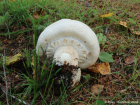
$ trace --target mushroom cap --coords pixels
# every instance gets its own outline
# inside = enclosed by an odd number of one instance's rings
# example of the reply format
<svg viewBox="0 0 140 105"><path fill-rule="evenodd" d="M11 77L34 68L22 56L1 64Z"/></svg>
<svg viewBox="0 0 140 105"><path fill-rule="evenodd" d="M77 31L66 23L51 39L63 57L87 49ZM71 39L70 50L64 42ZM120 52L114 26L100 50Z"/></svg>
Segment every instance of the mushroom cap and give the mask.
<svg viewBox="0 0 140 105"><path fill-rule="evenodd" d="M82 69L84 69L94 64L98 58L99 57L100 49L98 40L95 34L91 29L90 27L83 23L79 21L68 19L63 19L58 21L57 21L45 28L43 32L40 34L36 47L36 52L40 57L42 62L45 62L46 59L51 60L52 60L56 49L61 46L73 46L77 51L79 55L78 64L78 66Z"/></svg>

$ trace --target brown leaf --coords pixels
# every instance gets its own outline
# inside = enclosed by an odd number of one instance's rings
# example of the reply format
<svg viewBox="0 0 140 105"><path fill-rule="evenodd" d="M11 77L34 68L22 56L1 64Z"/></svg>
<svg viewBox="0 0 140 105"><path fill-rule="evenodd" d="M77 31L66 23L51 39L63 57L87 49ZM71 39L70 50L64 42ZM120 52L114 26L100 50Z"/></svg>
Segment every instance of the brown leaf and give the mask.
<svg viewBox="0 0 140 105"><path fill-rule="evenodd" d="M93 72L100 73L103 75L110 74L111 73L110 66L108 62L103 63L97 64L96 64L92 66L88 67L89 70Z"/></svg>
<svg viewBox="0 0 140 105"><path fill-rule="evenodd" d="M134 56L129 56L125 58L125 63L128 64L132 64L134 61Z"/></svg>
<svg viewBox="0 0 140 105"><path fill-rule="evenodd" d="M39 15L35 15L34 13L33 18L35 19L39 19L40 16Z"/></svg>
<svg viewBox="0 0 140 105"><path fill-rule="evenodd" d="M140 35L140 31L136 31L132 33L135 33L133 34Z"/></svg>
<svg viewBox="0 0 140 105"><path fill-rule="evenodd" d="M34 57L32 57L31 66L32 64L33 74L33 78L36 79L36 73L34 63L35 59L34 61Z"/></svg>
<svg viewBox="0 0 140 105"><path fill-rule="evenodd" d="M95 64L95 65L88 67L88 70L93 72L100 73L97 69L97 65L99 64Z"/></svg>
<svg viewBox="0 0 140 105"><path fill-rule="evenodd" d="M43 15L44 17L44 15L46 11L47 10L45 10L41 8L40 10L35 12L33 16L34 19L39 19L40 15L42 17Z"/></svg>
<svg viewBox="0 0 140 105"><path fill-rule="evenodd" d="M95 95L96 95L100 94L104 87L104 85L103 85L96 84L92 86L91 89L91 93Z"/></svg>
<svg viewBox="0 0 140 105"><path fill-rule="evenodd" d="M132 34L140 35L140 31L132 31L135 29L131 29L127 26L127 22L120 21L119 24L120 25L124 26L124 27L128 28L129 32L134 33ZM116 24L115 22L114 24Z"/></svg>
<svg viewBox="0 0 140 105"><path fill-rule="evenodd" d="M33 22L28 18L27 17L26 22L31 23Z"/></svg>

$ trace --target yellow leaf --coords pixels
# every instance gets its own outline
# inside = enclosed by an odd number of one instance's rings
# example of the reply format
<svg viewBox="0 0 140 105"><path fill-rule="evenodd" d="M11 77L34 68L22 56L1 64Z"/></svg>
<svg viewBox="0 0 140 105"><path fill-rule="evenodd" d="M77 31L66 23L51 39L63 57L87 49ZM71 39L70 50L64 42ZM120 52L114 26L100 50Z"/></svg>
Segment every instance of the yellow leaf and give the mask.
<svg viewBox="0 0 140 105"><path fill-rule="evenodd" d="M111 73L110 66L108 62L106 62L104 63L96 64L92 66L88 67L88 71L89 70L93 72L100 73L103 75L110 74Z"/></svg>
<svg viewBox="0 0 140 105"><path fill-rule="evenodd" d="M109 14L100 15L100 17L109 17L113 15L113 13L109 13Z"/></svg>
<svg viewBox="0 0 140 105"><path fill-rule="evenodd" d="M120 21L120 23L119 24L125 27L127 27L127 23L125 22Z"/></svg>
<svg viewBox="0 0 140 105"><path fill-rule="evenodd" d="M116 24L115 22L114 24L123 26L124 27L128 29L129 31L130 32L136 35L140 35L140 31L134 31L134 29L130 29L127 25L127 22L120 21L120 22Z"/></svg>
<svg viewBox="0 0 140 105"><path fill-rule="evenodd" d="M21 54L17 54L11 57L6 57L6 65L10 65L13 64L18 61L23 57Z"/></svg>

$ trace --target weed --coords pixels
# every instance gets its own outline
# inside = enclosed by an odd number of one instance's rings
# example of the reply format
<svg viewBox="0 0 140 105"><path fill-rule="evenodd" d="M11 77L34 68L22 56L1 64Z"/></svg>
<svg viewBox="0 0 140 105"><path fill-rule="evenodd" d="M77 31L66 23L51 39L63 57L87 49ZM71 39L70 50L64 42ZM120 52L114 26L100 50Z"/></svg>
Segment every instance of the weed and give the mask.
<svg viewBox="0 0 140 105"><path fill-rule="evenodd" d="M17 97L23 101L29 102L31 104L61 104L63 105L76 103L81 102L85 104L105 104L102 100L106 100L106 102L116 102L118 99L121 103L125 100L131 101L136 100L140 97L139 94L140 84L139 80L140 74L139 67L140 69L139 62L140 53L139 44L139 36L134 35L129 29L134 29L139 31L139 16L138 12L136 13L139 9L138 0L125 0L113 2L102 0L95 0L91 2L84 1L78 0L35 0L10 0L4 1L4 0L0 2L0 52L2 53L3 46L7 47L6 48L6 56L11 55L19 53L21 51L25 53L26 59L24 64L27 74L22 73L20 76L25 82L20 86L22 87L19 93L15 90L14 93L11 88L10 95ZM74 19L83 22L91 27L92 30L96 32L100 43L101 53L99 59L104 62L107 61L113 66L111 77L108 80L107 76L101 76L101 82L98 81L98 75L92 77L92 73L86 76L87 81L72 88L69 94L65 88L67 87L60 88L60 96L56 97L52 90L54 87L53 83L54 83L53 75L56 75L59 71L59 70L52 74L53 64L46 67L46 65L40 65L39 58L36 54L34 50L40 33L49 25L56 21L65 18ZM86 91L86 95L82 95L85 88L85 83L90 84L91 77L95 82L95 80L104 85L104 92L95 96L88 94L90 90ZM134 63L130 65L125 64L124 60L120 60L126 55L136 55ZM128 22L128 28L118 25L120 21ZM9 97L9 101L12 104L19 104L19 101ZM13 69L6 67L8 77L11 72L18 73ZM108 13L113 13L113 16L109 17L105 17L101 18L100 15L106 14ZM38 20L33 17L36 12L41 10ZM77 97L81 97L86 100L81 101L77 101ZM0 68L3 62L1 54L0 55ZM6 40L8 39L12 40L12 44ZM44 15L40 16L43 11L46 11ZM20 36L23 38L18 38L19 42L15 39ZM108 31L105 30L104 31L109 25ZM117 65L114 63L120 61ZM0 98L4 96L3 93ZM0 102L0 104L6 104L4 103ZM102 34L105 31L105 35ZM133 44L133 42L136 38L136 40ZM131 47L133 48L131 51ZM18 45L21 44L21 46Z"/></svg>

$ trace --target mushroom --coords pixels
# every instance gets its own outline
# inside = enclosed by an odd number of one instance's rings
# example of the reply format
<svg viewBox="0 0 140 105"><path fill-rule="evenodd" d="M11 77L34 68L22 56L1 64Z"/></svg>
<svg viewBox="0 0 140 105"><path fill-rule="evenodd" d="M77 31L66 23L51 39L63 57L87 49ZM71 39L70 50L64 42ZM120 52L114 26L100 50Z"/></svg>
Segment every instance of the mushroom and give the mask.
<svg viewBox="0 0 140 105"><path fill-rule="evenodd" d="M97 38L95 34L90 28L90 27L83 23L79 21L68 19L62 19L52 24L45 28L45 30L40 34L36 47L36 52L39 56L41 62L45 64L46 58L49 63L53 60L55 61L56 65L60 65L61 66L65 64L65 63L71 65L79 67L81 67L77 69L79 70L75 70L72 77L71 77L74 83L71 85L74 86L74 84L80 81L81 73L81 69L84 69L94 64L97 60L99 56L100 50L99 43Z"/></svg>

